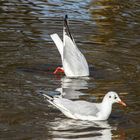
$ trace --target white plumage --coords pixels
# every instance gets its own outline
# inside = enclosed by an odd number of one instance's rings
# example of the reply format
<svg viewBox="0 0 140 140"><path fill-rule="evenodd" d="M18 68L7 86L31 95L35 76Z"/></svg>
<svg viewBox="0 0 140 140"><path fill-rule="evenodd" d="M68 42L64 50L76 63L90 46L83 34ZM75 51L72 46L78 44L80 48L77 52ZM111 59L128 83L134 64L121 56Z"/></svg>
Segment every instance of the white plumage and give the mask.
<svg viewBox="0 0 140 140"><path fill-rule="evenodd" d="M61 56L62 64L63 67L61 68L63 69L66 76L69 77L76 77L89 76L89 68L86 60L84 56L77 47L73 38L71 34L70 33L67 23L67 18L65 18L64 23L65 21L65 25L63 31L63 43L62 41L58 35L59 34L55 34L57 33L51 35L51 37L55 44ZM66 30L68 31L69 35L67 34Z"/></svg>
<svg viewBox="0 0 140 140"><path fill-rule="evenodd" d="M94 121L99 120L107 120L109 117L111 113L112 109L112 104L116 103L123 104L121 105L126 106L126 104L121 100L116 92L110 91L112 92L108 92L104 97L101 103L93 103L81 100L75 101L70 100L65 98L63 98L60 96L55 97L51 97L47 95L44 94L45 97L47 97L48 101L53 105L59 109L64 115L70 118L82 120Z"/></svg>

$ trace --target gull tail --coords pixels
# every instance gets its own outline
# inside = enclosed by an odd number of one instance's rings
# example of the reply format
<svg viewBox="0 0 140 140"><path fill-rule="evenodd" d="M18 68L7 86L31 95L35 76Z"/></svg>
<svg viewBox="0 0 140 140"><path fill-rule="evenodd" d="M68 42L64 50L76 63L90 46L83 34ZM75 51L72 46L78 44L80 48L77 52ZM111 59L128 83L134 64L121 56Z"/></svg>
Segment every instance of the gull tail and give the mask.
<svg viewBox="0 0 140 140"><path fill-rule="evenodd" d="M47 98L48 101L53 101L53 97L49 95L43 94L44 97Z"/></svg>
<svg viewBox="0 0 140 140"><path fill-rule="evenodd" d="M53 100L54 102L54 98L51 96L44 94L43 95L46 99L47 97L47 101L54 106L57 107L56 104L54 104Z"/></svg>
<svg viewBox="0 0 140 140"><path fill-rule="evenodd" d="M51 104L57 108L59 108L55 102L54 103L55 97L49 95L43 94L44 97L48 99L46 100ZM57 98L57 97L56 96L56 98Z"/></svg>

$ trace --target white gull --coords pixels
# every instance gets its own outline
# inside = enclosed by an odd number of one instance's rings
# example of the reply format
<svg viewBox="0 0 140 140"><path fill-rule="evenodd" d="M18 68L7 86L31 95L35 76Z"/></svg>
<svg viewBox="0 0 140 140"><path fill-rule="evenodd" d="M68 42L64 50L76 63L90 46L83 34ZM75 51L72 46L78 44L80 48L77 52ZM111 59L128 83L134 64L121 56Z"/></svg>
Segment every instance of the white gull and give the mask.
<svg viewBox="0 0 140 140"><path fill-rule="evenodd" d="M42 94L47 98L50 103L56 107L66 116L70 118L82 120L94 121L97 120L106 120L108 119L110 115L112 110L112 106L114 103L118 103L124 105L122 106L126 106L126 104L121 100L116 92L112 91L109 91L104 97L101 103L93 103L82 100L73 101L68 99L64 98L57 96L59 97L52 97L45 94Z"/></svg>
<svg viewBox="0 0 140 140"><path fill-rule="evenodd" d="M67 19L67 17L68 19L67 14L64 19L63 36L63 42L60 38L57 33L51 34L51 37L55 44L61 56L62 63L63 67L59 67L54 71L54 75L55 74L59 72L64 72L67 77L76 77L89 76L89 68L86 60L84 56L80 51L76 45L73 37L70 32Z"/></svg>

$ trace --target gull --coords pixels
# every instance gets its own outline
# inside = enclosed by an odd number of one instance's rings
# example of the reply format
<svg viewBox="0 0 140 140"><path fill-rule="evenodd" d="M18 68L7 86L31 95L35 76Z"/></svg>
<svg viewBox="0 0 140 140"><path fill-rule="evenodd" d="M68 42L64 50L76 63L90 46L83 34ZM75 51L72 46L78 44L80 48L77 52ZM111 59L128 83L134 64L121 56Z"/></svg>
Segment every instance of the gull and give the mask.
<svg viewBox="0 0 140 140"><path fill-rule="evenodd" d="M112 106L114 103L118 103L124 106L126 106L126 105L119 97L117 93L113 91L109 91L104 97L101 103L93 103L82 100L73 101L68 99L57 96L58 97L52 97L45 94L42 94L46 97L47 97L48 102L50 103L60 110L63 114L69 118L81 120L93 121L106 120L108 119L110 115L112 110Z"/></svg>
<svg viewBox="0 0 140 140"><path fill-rule="evenodd" d="M88 64L84 56L80 51L77 46L72 35L71 36L70 30L68 24L68 16L66 15L64 19L63 34L63 42L60 38L57 33L52 34L50 35L56 46L61 56L62 66L64 67L57 67L53 74L55 74L59 72L63 72L68 77L78 77L89 76L89 69Z"/></svg>

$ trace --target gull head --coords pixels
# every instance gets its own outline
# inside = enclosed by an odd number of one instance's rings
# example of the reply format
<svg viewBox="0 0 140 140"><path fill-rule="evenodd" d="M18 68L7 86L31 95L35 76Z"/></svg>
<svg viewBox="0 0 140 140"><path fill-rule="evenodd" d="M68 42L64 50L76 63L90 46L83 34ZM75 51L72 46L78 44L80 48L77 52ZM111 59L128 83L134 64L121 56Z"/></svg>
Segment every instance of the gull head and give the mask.
<svg viewBox="0 0 140 140"><path fill-rule="evenodd" d="M105 96L103 100L104 101L106 101L110 103L111 104L118 103L124 106L126 106L126 105L120 98L117 93L113 91L109 91Z"/></svg>

